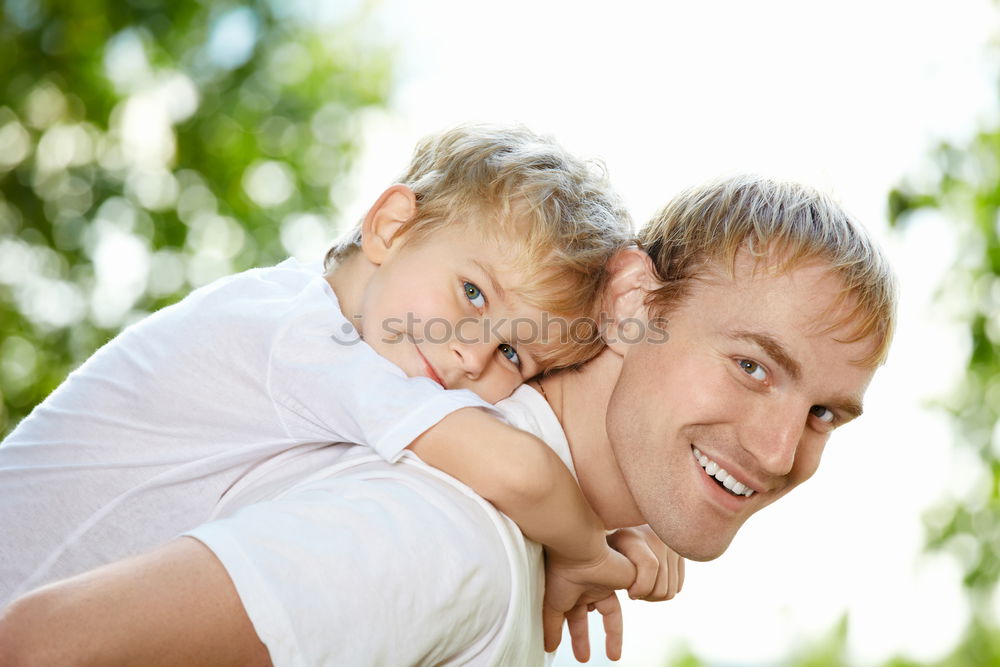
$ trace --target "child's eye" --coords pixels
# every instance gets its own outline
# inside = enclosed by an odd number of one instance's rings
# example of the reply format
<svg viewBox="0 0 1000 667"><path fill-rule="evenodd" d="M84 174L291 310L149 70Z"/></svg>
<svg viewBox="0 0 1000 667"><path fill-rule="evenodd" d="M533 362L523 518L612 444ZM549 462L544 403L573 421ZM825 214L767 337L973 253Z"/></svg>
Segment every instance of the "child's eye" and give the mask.
<svg viewBox="0 0 1000 667"><path fill-rule="evenodd" d="M502 355L516 365L520 365L520 359L515 349L510 344L502 344L498 346L498 348Z"/></svg>
<svg viewBox="0 0 1000 667"><path fill-rule="evenodd" d="M754 379L760 381L765 381L767 378L767 372L758 363L747 359L739 359L738 363L741 369Z"/></svg>
<svg viewBox="0 0 1000 667"><path fill-rule="evenodd" d="M834 419L834 413L829 409L820 405L815 405L810 408L810 413L822 421L828 423L832 423Z"/></svg>
<svg viewBox="0 0 1000 667"><path fill-rule="evenodd" d="M480 289L475 284L465 281L463 284L466 296L475 307L480 308L485 307L485 298Z"/></svg>

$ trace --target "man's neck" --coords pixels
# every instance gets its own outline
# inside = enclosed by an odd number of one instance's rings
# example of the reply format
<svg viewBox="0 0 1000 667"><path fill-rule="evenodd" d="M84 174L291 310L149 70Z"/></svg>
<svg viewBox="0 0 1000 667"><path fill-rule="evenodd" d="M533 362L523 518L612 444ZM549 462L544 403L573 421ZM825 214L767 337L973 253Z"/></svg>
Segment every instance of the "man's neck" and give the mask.
<svg viewBox="0 0 1000 667"><path fill-rule="evenodd" d="M361 252L357 251L340 261L332 265L327 271L324 276L336 295L341 310L345 318L360 332L362 331L361 306L365 287L369 282L376 268Z"/></svg>
<svg viewBox="0 0 1000 667"><path fill-rule="evenodd" d="M606 432L606 414L610 398L621 370L621 356L606 348L601 354L578 370L558 373L544 379L545 394L565 431L581 487L588 500L609 529L644 523L625 483Z"/></svg>

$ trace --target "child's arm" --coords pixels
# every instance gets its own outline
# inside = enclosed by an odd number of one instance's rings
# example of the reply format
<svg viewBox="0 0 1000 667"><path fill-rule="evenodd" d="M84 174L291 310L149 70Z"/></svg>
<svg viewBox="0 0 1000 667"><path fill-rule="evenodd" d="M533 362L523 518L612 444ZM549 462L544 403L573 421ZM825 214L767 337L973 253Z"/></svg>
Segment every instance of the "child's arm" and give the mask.
<svg viewBox="0 0 1000 667"><path fill-rule="evenodd" d="M622 619L614 589L631 587L636 579L636 568L628 559L609 545L603 524L586 501L579 487L567 468L553 451L535 436L508 425L480 410L462 409L449 415L414 441L410 448L427 463L459 479L510 517L526 536L546 546L546 584L543 623L546 650L555 650L566 613L581 605L593 604L604 615L608 656L615 660L621 651Z"/></svg>
<svg viewBox="0 0 1000 667"><path fill-rule="evenodd" d="M457 478L510 517L526 536L545 545L550 555L580 566L604 564L610 553L602 523L590 507L569 471L556 454L537 437L507 424L481 410L461 409L447 416L413 442L409 448L427 463ZM605 577L618 588L627 587L634 580L634 570L618 561L619 567L598 567L596 574Z"/></svg>

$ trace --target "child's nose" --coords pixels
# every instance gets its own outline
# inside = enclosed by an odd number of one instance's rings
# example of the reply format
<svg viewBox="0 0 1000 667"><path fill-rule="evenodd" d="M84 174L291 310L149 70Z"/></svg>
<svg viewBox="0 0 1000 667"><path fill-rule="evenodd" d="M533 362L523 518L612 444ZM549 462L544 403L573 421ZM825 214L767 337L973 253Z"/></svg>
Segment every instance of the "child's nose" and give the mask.
<svg viewBox="0 0 1000 667"><path fill-rule="evenodd" d="M456 342L451 347L456 356L461 370L471 379L477 379L490 362L496 352L496 346L486 342Z"/></svg>

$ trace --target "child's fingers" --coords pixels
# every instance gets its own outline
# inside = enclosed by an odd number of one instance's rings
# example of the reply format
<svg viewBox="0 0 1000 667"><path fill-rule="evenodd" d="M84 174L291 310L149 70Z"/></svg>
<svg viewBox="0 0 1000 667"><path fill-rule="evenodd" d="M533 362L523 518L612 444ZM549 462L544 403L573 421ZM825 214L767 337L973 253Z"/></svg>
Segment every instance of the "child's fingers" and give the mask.
<svg viewBox="0 0 1000 667"><path fill-rule="evenodd" d="M620 529L608 537L609 544L628 559L636 567L636 578L628 590L629 597L633 599L644 599L653 592L661 566L660 562L643 535L632 529Z"/></svg>
<svg viewBox="0 0 1000 667"><path fill-rule="evenodd" d="M635 551L630 554L626 554L636 567L636 579L628 589L629 597L633 599L644 599L654 590L659 573L664 569L652 551L643 543L637 543Z"/></svg>
<svg viewBox="0 0 1000 667"><path fill-rule="evenodd" d="M623 618L620 604L616 594L612 592L610 596L595 603L596 610L602 614L606 640L605 647L607 657L611 660L617 661L621 658L623 639Z"/></svg>
<svg viewBox="0 0 1000 667"><path fill-rule="evenodd" d="M642 599L649 601L663 601L673 598L672 587L675 591L676 583L674 565L668 561L662 562L654 585L649 595Z"/></svg>
<svg viewBox="0 0 1000 667"><path fill-rule="evenodd" d="M649 601L662 601L672 599L680 590L683 581L684 559L675 553L671 552L663 557L661 568L653 593L645 599Z"/></svg>
<svg viewBox="0 0 1000 667"><path fill-rule="evenodd" d="M670 560L669 575L668 586L665 599L671 599L679 592L681 571L683 559L674 554Z"/></svg>
<svg viewBox="0 0 1000 667"><path fill-rule="evenodd" d="M644 599L648 601L659 601L670 600L680 591L683 584L684 572L684 559L660 541L651 530L645 530L644 534L651 550L658 559L660 565L654 586L649 594Z"/></svg>
<svg viewBox="0 0 1000 667"><path fill-rule="evenodd" d="M547 604L543 606L543 641L545 652L551 652L556 650L561 642L562 630L564 615Z"/></svg>
<svg viewBox="0 0 1000 667"><path fill-rule="evenodd" d="M588 662L590 655L589 634L587 617L588 605L581 604L570 610L566 615L567 623L571 639L571 643L574 656L579 662Z"/></svg>

